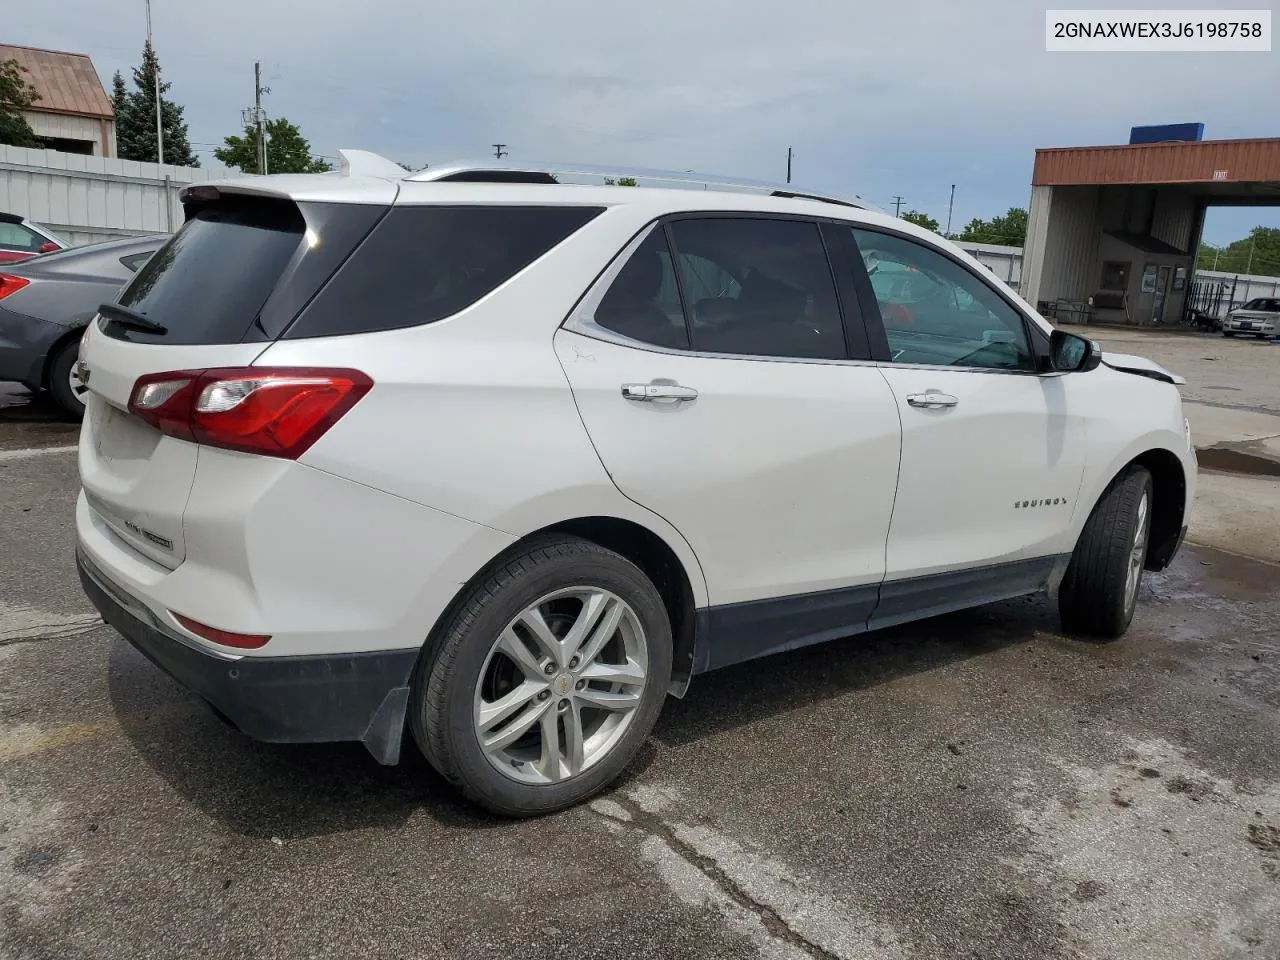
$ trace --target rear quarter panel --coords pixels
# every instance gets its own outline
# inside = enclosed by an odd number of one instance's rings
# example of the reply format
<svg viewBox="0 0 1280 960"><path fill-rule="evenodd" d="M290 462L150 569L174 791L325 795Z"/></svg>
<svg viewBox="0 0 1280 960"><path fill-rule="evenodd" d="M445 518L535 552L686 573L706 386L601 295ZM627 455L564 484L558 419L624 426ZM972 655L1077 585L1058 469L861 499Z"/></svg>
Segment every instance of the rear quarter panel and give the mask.
<svg viewBox="0 0 1280 960"><path fill-rule="evenodd" d="M607 212L468 309L436 323L390 331L272 343L256 364L356 367L374 379L375 387L301 458L307 465L519 538L546 527L577 518L603 516L634 521L662 538L686 567L697 605L706 604L706 583L691 547L674 527L622 495L607 474L585 430L552 344L555 332L584 291L613 256L649 218L642 211L620 208Z"/></svg>

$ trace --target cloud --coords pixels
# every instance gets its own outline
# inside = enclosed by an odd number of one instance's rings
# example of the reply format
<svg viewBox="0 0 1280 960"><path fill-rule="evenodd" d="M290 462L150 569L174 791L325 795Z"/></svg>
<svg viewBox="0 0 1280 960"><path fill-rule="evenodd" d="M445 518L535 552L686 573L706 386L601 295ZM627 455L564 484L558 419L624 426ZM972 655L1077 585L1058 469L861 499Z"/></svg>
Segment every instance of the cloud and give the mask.
<svg viewBox="0 0 1280 960"><path fill-rule="evenodd" d="M857 192L882 204L901 193L909 205L944 219L950 184L957 183L957 223L1026 203L1035 146L1123 142L1133 124L1202 119L1211 137L1266 136L1256 96L1280 81L1280 64L1271 54L1049 54L1044 51L1044 9L1021 0L900 0L882 5L829 0L655 0L628 5L573 0L451 4L388 0L358 8L346 0L313 0L301 11L290 0L223 0L215 6L153 0L157 49L174 94L186 107L193 140L210 145L236 129L252 95L252 62L263 60L269 113L297 122L321 154L353 145L416 164L485 154L501 139L516 157L580 159L611 164L703 169L743 176L782 179L788 146L794 147L796 180L817 189ZM13 42L85 51L105 75L136 62L144 31L142 11L94 0L61 0L56 4L22 4L6 13L6 36Z"/></svg>

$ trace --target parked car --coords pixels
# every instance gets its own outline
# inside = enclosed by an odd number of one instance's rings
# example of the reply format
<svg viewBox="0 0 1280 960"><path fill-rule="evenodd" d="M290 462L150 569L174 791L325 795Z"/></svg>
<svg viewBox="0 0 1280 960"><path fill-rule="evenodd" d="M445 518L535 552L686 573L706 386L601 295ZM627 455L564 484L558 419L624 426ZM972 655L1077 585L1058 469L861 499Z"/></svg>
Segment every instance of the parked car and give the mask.
<svg viewBox="0 0 1280 960"><path fill-rule="evenodd" d="M0 380L16 380L35 390L47 390L63 412L79 420L84 410L84 388L75 370L80 337L104 300L112 300L137 270L168 239L164 235L111 241L36 256L19 264L6 264L0 274Z"/></svg>
<svg viewBox="0 0 1280 960"><path fill-rule="evenodd" d="M0 264L19 262L37 255L67 248L70 244L45 227L18 215L0 212Z"/></svg>
<svg viewBox="0 0 1280 960"><path fill-rule="evenodd" d="M1101 353L1096 343L1053 328L974 259L935 234L853 203L709 177L702 190L557 184L562 168L526 170L495 162L406 174L388 161L358 153L341 174L244 178L185 188L185 224L92 324L81 345L89 402L80 440L77 554L83 588L110 625L247 735L274 742L361 741L381 763L397 762L406 728L429 762L477 803L506 816L545 813L580 801L614 781L650 732L667 696L685 696L693 676L750 659L1005 598L1048 592L1070 631L1119 638L1132 620L1144 571L1164 569L1182 543L1197 467L1175 375L1142 358ZM950 289L954 330L932 297L927 331L885 323L893 295L876 293L865 262L890 257ZM644 183L691 176L635 173Z"/></svg>
<svg viewBox="0 0 1280 960"><path fill-rule="evenodd" d="M1223 336L1233 337L1239 334L1255 336L1264 339L1275 337L1280 330L1280 298L1254 298L1229 312L1222 326Z"/></svg>

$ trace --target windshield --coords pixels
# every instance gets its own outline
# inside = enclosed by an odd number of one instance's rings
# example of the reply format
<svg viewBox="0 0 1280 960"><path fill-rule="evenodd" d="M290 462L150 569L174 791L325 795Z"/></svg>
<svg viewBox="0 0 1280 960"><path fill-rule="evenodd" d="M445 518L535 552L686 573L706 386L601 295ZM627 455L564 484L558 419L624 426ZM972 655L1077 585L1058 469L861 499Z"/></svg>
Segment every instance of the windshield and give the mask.
<svg viewBox="0 0 1280 960"><path fill-rule="evenodd" d="M1280 299L1266 298L1259 298L1248 301L1240 309L1261 311L1268 312L1280 312Z"/></svg>

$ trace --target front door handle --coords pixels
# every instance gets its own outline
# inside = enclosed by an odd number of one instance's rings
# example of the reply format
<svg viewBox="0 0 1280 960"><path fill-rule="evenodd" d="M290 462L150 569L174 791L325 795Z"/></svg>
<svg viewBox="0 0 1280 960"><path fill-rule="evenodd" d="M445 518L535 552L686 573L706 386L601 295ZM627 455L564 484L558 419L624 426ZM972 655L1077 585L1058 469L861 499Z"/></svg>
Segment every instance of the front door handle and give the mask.
<svg viewBox="0 0 1280 960"><path fill-rule="evenodd" d="M633 383L623 384L621 388L622 395L625 399L644 402L667 401L692 401L698 397L698 391L693 388L671 383L651 382L649 383Z"/></svg>
<svg viewBox="0 0 1280 960"><path fill-rule="evenodd" d="M942 409L956 406L959 402L957 397L934 390L930 390L924 393L908 395L906 399L909 405L919 408L928 409Z"/></svg>

